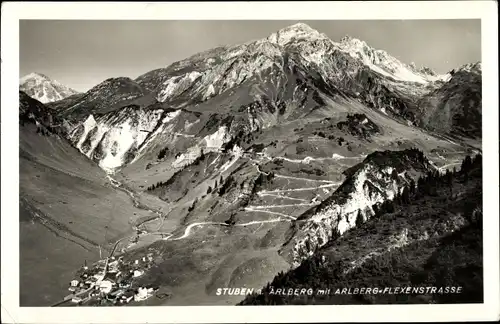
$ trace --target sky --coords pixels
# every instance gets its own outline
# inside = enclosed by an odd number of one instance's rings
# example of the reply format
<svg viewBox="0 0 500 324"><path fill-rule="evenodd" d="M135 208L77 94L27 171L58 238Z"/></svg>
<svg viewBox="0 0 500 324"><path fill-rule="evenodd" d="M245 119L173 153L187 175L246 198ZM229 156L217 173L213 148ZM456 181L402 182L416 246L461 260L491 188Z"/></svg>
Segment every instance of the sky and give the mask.
<svg viewBox="0 0 500 324"><path fill-rule="evenodd" d="M418 66L427 66L441 74L467 63L481 61L481 27L480 20L387 20L383 21L355 20L332 20L294 21L280 20L264 21L222 20L218 21L190 20L179 21L97 20L20 20L20 77L32 72L39 72L78 91L85 91L108 78L125 76L133 79L151 70L163 67L202 51L222 45L233 45L266 37L280 29L298 22L305 23L337 42L346 35L366 41L373 48L382 49L407 64L414 62Z"/></svg>

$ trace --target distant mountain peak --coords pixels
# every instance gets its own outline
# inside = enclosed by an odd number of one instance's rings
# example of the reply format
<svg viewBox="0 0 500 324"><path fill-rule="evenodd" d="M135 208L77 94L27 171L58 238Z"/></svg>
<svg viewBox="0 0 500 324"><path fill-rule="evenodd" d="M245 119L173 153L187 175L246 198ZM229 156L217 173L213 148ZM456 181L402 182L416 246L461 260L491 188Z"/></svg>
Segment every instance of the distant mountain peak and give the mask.
<svg viewBox="0 0 500 324"><path fill-rule="evenodd" d="M57 101L78 93L77 91L66 86L54 80L52 80L47 76L41 73L37 72L33 72L24 76L20 79L19 84L20 90L25 92L26 94L39 101L45 103Z"/></svg>
<svg viewBox="0 0 500 324"><path fill-rule="evenodd" d="M52 81L49 77L44 74L36 72L32 72L20 78L20 85L30 79L37 79L41 80Z"/></svg>
<svg viewBox="0 0 500 324"><path fill-rule="evenodd" d="M364 41L345 35L337 45L340 50L347 53L353 57L361 60L366 66L379 73L397 80L403 81L414 82L425 84L430 81L434 81L437 77L436 73L428 67L417 67L415 63L413 62L407 65L395 57L383 50L373 48Z"/></svg>
<svg viewBox="0 0 500 324"><path fill-rule="evenodd" d="M458 68L459 71L476 72L481 73L482 70L482 66L481 62L477 62L473 63L468 63L463 65Z"/></svg>
<svg viewBox="0 0 500 324"><path fill-rule="evenodd" d="M304 23L300 22L286 27L281 30L290 30L307 32L314 33L319 33L318 31L312 28L308 25Z"/></svg>
<svg viewBox="0 0 500 324"><path fill-rule="evenodd" d="M281 29L274 33L269 36L267 40L273 43L276 43L283 46L293 41L298 40L306 40L325 39L329 39L326 35L319 32L308 25L304 23L297 23Z"/></svg>
<svg viewBox="0 0 500 324"><path fill-rule="evenodd" d="M346 45L348 44L352 46L360 47L364 46L368 46L366 42L359 39L353 37L349 35L345 35L345 36L341 38L340 43Z"/></svg>
<svg viewBox="0 0 500 324"><path fill-rule="evenodd" d="M352 37L349 35L345 35L345 36L341 38L340 42L343 43L344 43L348 42L352 40Z"/></svg>

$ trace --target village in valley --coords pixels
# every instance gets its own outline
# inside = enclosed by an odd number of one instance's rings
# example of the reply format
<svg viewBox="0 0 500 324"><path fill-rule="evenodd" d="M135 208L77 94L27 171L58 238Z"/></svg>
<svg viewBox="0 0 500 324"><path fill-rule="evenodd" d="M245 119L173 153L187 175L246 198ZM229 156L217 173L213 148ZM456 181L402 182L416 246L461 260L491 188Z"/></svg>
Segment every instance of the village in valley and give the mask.
<svg viewBox="0 0 500 324"><path fill-rule="evenodd" d="M70 281L68 290L72 293L64 298L64 301L70 301L74 304L78 305L95 306L118 306L127 304L133 301L138 302L143 301L151 297L158 291L158 287L154 287L150 285L142 286L135 282L153 265L153 254L149 253L142 258L131 260L125 260L123 256L116 258L112 256L99 261L90 267L85 264L76 274L76 278ZM163 298L164 296L157 295L158 298Z"/></svg>

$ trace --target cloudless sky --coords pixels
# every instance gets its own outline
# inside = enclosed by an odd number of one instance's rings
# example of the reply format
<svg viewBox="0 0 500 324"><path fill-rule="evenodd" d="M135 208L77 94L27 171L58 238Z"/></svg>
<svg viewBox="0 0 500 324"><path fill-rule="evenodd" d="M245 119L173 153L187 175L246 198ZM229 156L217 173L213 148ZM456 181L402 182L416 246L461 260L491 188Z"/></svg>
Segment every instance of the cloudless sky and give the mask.
<svg viewBox="0 0 500 324"><path fill-rule="evenodd" d="M298 22L281 20L265 21L243 21L234 20L214 21L192 20L177 21L63 20L21 20L20 25L20 76L33 72L42 73L78 91L85 91L108 78L123 76L134 78L153 69L163 67L201 51L222 45L232 45L266 37L275 31ZM415 62L417 66L427 66L439 73L444 73L461 65L481 60L481 37L480 20L387 20L383 21L353 20L316 20L314 21L300 21L325 34L334 41L339 41L343 36L348 35L363 40L376 49L382 49L407 64Z"/></svg>

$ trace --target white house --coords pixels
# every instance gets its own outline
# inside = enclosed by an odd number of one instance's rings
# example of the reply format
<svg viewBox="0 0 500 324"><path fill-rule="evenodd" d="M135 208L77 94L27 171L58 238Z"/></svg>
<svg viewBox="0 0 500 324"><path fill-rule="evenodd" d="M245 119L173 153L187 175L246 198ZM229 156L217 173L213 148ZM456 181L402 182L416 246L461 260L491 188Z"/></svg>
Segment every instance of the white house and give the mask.
<svg viewBox="0 0 500 324"><path fill-rule="evenodd" d="M81 298L76 296L77 297L73 297L72 300L73 303L79 303L83 300Z"/></svg>
<svg viewBox="0 0 500 324"><path fill-rule="evenodd" d="M139 270L135 270L133 274L134 277L138 277L142 275L144 272L145 271Z"/></svg>
<svg viewBox="0 0 500 324"><path fill-rule="evenodd" d="M79 282L78 280L72 280L70 283L71 286L74 287L78 286Z"/></svg>
<svg viewBox="0 0 500 324"><path fill-rule="evenodd" d="M147 299L150 296L149 293L148 289L143 287L141 287L137 290L137 294L134 295L134 299L135 301L139 301Z"/></svg>
<svg viewBox="0 0 500 324"><path fill-rule="evenodd" d="M111 291L113 284L111 281L107 280L102 280L99 285L99 289L104 293L107 294Z"/></svg>

